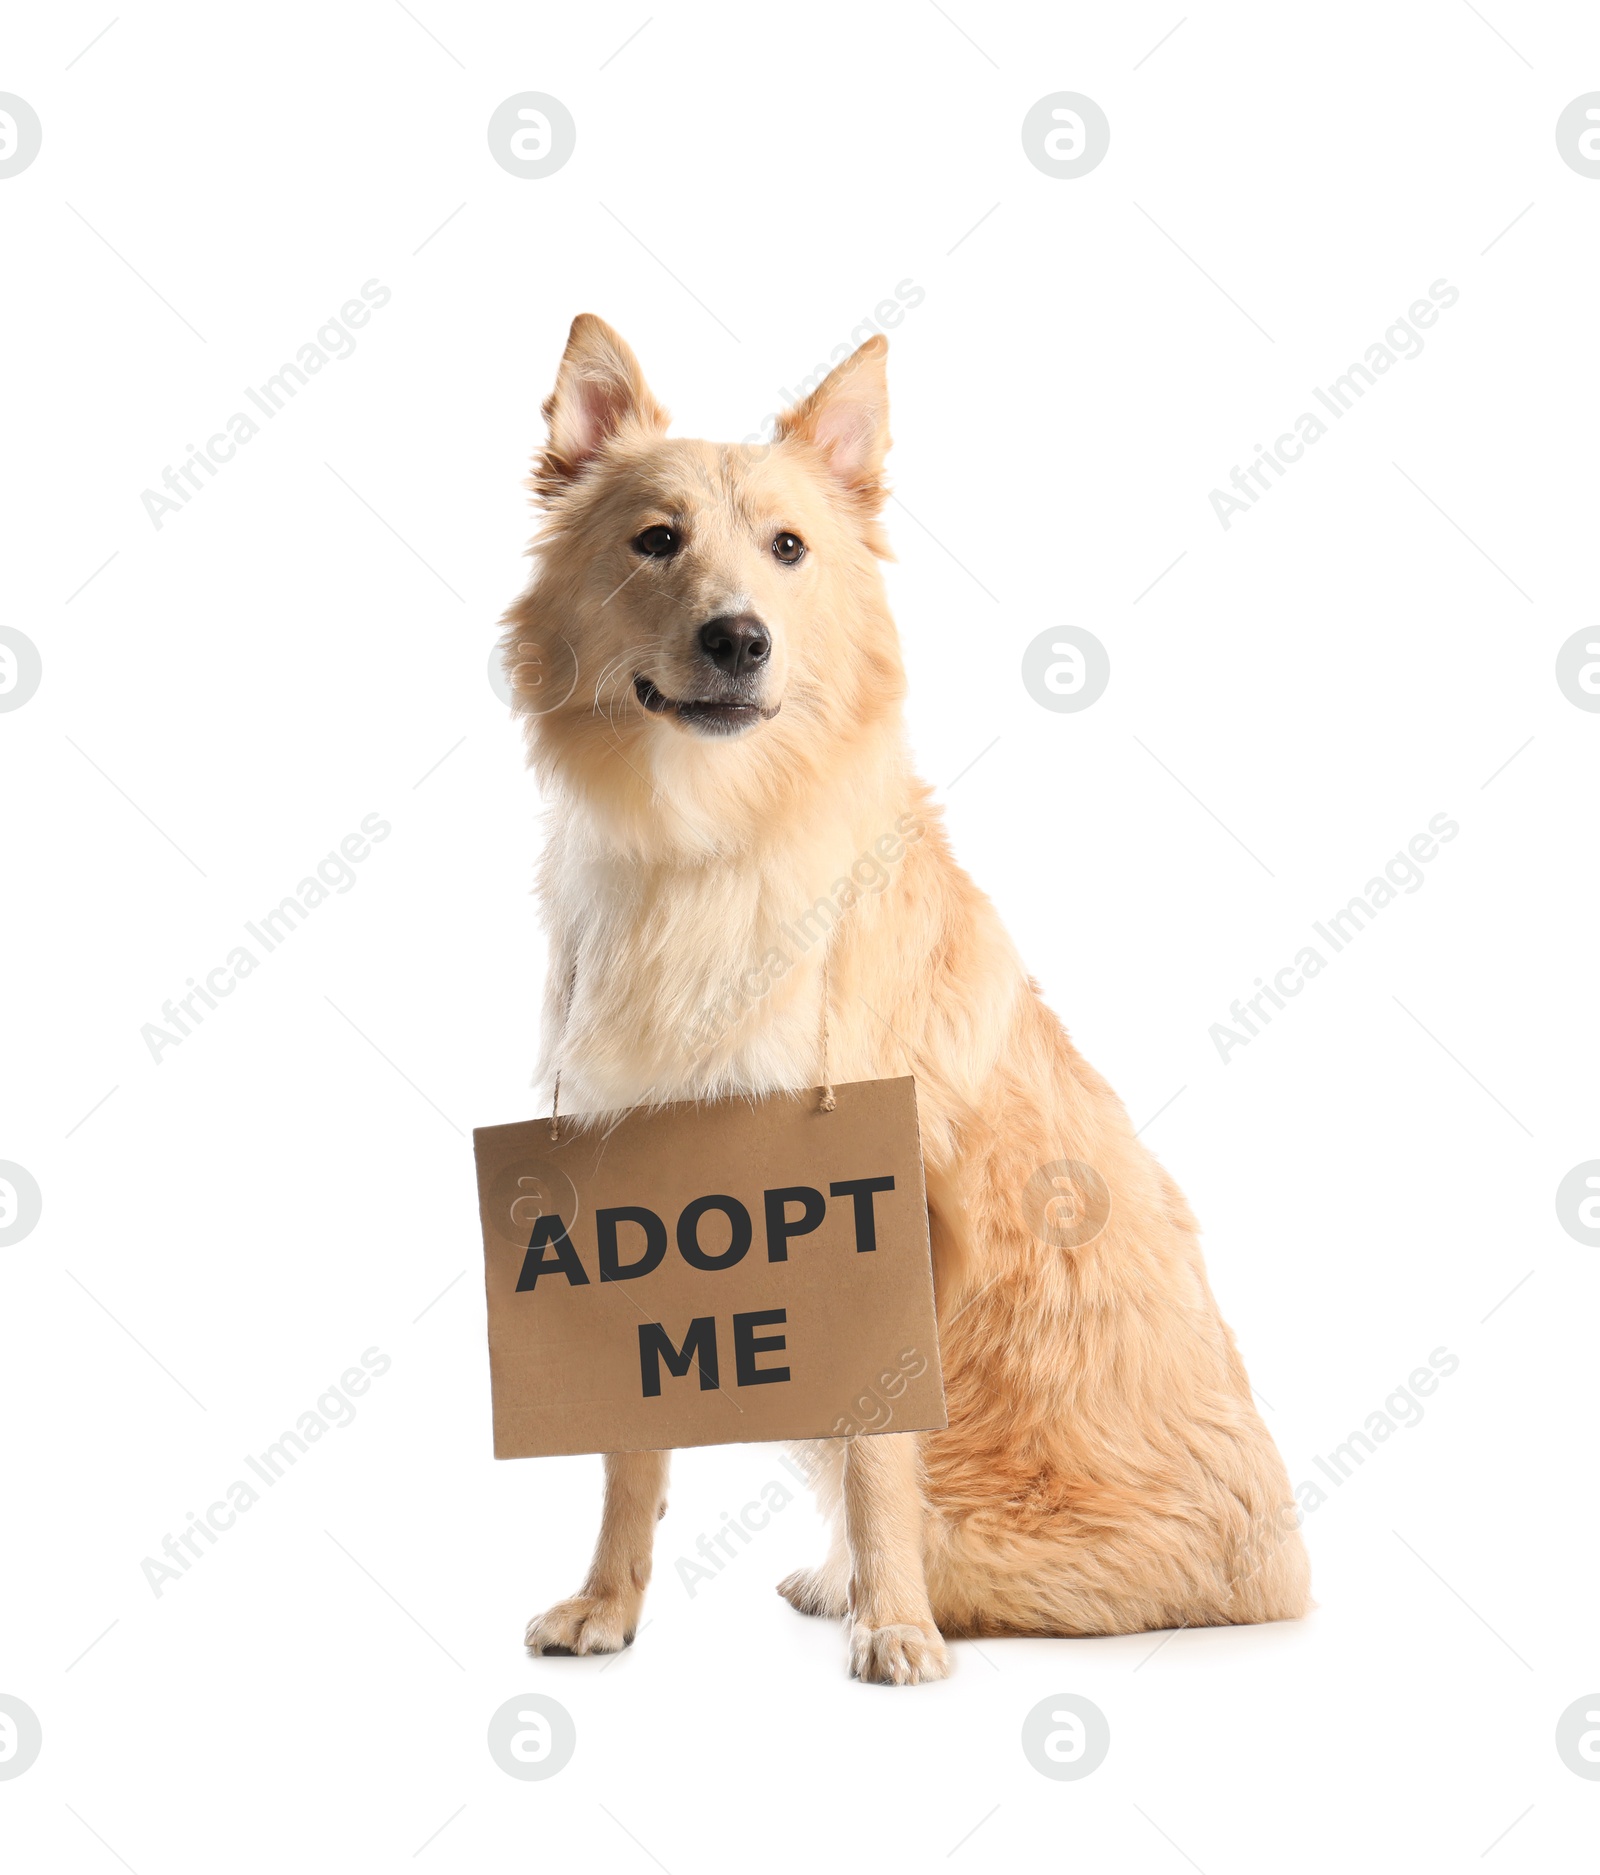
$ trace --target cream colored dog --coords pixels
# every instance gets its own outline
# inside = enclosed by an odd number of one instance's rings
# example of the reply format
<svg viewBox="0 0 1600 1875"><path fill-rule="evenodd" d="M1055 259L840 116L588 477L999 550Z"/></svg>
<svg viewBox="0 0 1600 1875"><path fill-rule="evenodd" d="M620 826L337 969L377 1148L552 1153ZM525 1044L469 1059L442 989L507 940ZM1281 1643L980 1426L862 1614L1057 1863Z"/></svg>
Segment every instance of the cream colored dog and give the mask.
<svg viewBox="0 0 1600 1875"><path fill-rule="evenodd" d="M860 1437L809 1448L836 1535L826 1560L779 1586L802 1613L848 1618L850 1669L865 1680L913 1684L948 1672L943 1636L1083 1635L1296 1618L1308 1607L1308 1567L1282 1462L1254 1407L1244 1367L1209 1291L1193 1217L1172 1181L1135 1137L1123 1107L1040 1000L995 912L952 857L936 806L910 766L902 724L903 668L879 570L887 429L886 341L875 336L783 419L770 449L674 440L630 349L609 326L587 314L573 323L532 484L547 510L532 584L508 615L504 649L537 772L553 801L540 881L551 943L544 1073L561 1069L564 1106L593 1114L676 1098L766 1093L816 1084L826 978L835 1079L916 1076L950 1425L945 1432ZM602 1529L587 1583L528 1626L534 1652L605 1653L632 1641L647 1584L669 1455L650 1451L608 1457ZM919 829L886 885L851 902L830 935L729 1018L730 986L782 946L779 929L828 893L897 824Z"/></svg>

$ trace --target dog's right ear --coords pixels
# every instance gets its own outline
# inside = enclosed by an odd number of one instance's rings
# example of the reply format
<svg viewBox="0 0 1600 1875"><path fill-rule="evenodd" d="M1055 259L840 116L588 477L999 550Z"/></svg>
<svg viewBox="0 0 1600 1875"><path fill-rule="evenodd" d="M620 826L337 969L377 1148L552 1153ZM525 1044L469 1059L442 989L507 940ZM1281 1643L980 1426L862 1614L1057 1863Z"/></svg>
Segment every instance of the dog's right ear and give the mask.
<svg viewBox="0 0 1600 1875"><path fill-rule="evenodd" d="M574 319L553 391L542 407L550 435L537 460L531 487L548 504L567 492L606 443L630 426L657 433L665 431L670 417L650 391L632 350L616 331L597 316L585 313Z"/></svg>

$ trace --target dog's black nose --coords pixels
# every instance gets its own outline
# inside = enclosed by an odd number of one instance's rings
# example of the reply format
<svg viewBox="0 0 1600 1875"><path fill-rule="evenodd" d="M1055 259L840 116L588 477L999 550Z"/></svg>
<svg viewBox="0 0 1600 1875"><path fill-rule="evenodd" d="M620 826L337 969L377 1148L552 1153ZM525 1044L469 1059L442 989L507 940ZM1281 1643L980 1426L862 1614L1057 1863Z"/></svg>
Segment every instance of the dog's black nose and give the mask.
<svg viewBox="0 0 1600 1875"><path fill-rule="evenodd" d="M760 667L768 660L771 648L770 636L762 623L750 613L715 618L704 626L699 635L700 646L716 667L729 674L737 676Z"/></svg>

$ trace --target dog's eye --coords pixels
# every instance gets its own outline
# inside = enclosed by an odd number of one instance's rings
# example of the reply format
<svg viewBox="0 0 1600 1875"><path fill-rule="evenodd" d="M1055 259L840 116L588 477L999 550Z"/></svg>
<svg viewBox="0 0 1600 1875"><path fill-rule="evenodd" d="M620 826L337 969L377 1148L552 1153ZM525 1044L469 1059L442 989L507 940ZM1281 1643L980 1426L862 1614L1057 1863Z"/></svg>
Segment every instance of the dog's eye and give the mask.
<svg viewBox="0 0 1600 1875"><path fill-rule="evenodd" d="M806 550L805 545L796 535L790 532L780 532L772 542L772 553L782 563L792 565L797 563L803 556Z"/></svg>
<svg viewBox="0 0 1600 1875"><path fill-rule="evenodd" d="M634 550L645 557L666 558L673 556L681 546L681 537L675 529L665 525L655 525L642 531L631 543Z"/></svg>

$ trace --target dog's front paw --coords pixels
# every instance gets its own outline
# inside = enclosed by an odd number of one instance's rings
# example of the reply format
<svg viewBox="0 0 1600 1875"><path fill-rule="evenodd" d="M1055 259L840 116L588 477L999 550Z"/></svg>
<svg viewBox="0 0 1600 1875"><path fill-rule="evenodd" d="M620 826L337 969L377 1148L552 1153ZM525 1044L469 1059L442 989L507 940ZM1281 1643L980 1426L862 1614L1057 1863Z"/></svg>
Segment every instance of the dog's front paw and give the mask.
<svg viewBox="0 0 1600 1875"><path fill-rule="evenodd" d="M896 1623L872 1628L858 1621L852 1623L850 1635L851 1674L864 1682L909 1685L944 1679L950 1670L944 1641L932 1623Z"/></svg>
<svg viewBox="0 0 1600 1875"><path fill-rule="evenodd" d="M579 1595L557 1604L530 1622L525 1635L525 1646L535 1655L581 1655L615 1653L633 1642L639 1610L637 1602L619 1598Z"/></svg>

